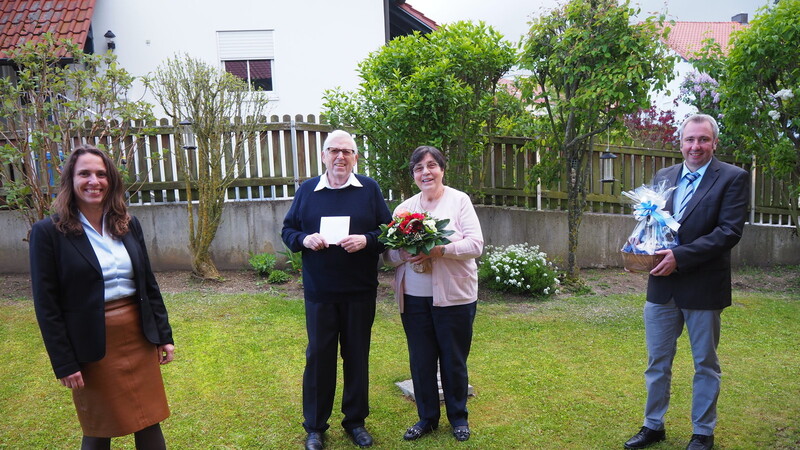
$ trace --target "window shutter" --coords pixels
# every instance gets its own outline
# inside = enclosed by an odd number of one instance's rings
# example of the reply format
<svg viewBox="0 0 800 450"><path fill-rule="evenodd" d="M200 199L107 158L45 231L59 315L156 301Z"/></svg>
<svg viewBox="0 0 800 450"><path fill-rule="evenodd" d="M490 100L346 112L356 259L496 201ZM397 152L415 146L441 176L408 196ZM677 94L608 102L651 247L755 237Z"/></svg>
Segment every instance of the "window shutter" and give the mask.
<svg viewBox="0 0 800 450"><path fill-rule="evenodd" d="M221 61L232 60L274 59L274 41L273 30L252 30L248 31L221 31L217 32L218 40L218 49Z"/></svg>

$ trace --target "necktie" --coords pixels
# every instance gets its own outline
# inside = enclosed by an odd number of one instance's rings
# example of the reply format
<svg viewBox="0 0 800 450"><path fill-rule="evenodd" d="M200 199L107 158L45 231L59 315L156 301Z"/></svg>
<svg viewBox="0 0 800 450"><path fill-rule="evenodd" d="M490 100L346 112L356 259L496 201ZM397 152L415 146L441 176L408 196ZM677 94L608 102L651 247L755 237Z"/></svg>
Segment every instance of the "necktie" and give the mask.
<svg viewBox="0 0 800 450"><path fill-rule="evenodd" d="M688 181L688 185L685 192L683 197L679 205L678 212L678 217L682 217L682 215L693 193L695 188L694 181L699 177L699 173L689 173L684 176Z"/></svg>

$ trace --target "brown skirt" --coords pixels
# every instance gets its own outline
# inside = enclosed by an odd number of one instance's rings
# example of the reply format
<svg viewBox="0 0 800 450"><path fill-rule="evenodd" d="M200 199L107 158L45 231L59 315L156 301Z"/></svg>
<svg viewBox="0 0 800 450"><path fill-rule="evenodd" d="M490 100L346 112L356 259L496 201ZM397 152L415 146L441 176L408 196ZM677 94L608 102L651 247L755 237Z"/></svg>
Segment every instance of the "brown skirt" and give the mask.
<svg viewBox="0 0 800 450"><path fill-rule="evenodd" d="M127 435L163 421L170 415L161 374L157 346L147 340L142 330L138 300L134 296L105 303L106 335L106 354L100 361L82 364L81 370L85 385L84 389L73 389L73 399L84 435L94 437L114 437Z"/></svg>

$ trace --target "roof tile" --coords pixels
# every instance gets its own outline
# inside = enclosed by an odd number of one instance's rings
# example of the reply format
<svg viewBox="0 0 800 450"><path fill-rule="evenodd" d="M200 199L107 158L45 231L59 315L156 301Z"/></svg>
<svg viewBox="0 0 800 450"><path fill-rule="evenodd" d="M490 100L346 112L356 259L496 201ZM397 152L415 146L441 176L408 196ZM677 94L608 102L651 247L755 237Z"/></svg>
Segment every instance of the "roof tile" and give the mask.
<svg viewBox="0 0 800 450"><path fill-rule="evenodd" d="M9 51L20 46L25 42L39 40L39 36L49 31L54 33L57 39L69 39L82 47L87 39L96 0L0 0L0 9L3 13L3 19L0 19L0 61L8 58Z"/></svg>
<svg viewBox="0 0 800 450"><path fill-rule="evenodd" d="M695 53L701 50L703 46L703 39L712 38L721 46L724 55L728 52L732 33L739 30L747 28L749 24L742 24L738 22L674 22L671 27L671 30L666 41L661 40L671 49L680 55L683 59L688 60L695 59Z"/></svg>

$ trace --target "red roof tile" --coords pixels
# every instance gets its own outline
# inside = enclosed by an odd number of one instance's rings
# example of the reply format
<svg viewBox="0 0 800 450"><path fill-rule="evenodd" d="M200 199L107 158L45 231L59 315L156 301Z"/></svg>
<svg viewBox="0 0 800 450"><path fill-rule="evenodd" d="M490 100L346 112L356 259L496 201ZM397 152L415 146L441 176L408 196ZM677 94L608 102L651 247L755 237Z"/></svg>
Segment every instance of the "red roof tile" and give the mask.
<svg viewBox="0 0 800 450"><path fill-rule="evenodd" d="M436 22L427 17L421 12L412 7L411 5L404 2L396 2L397 6L433 30L438 30L439 26Z"/></svg>
<svg viewBox="0 0 800 450"><path fill-rule="evenodd" d="M7 59L10 50L18 47L25 42L39 40L39 36L47 32L52 32L57 39L69 39L83 48L87 39L96 0L0 0L0 10L3 14L0 18L0 59Z"/></svg>
<svg viewBox="0 0 800 450"><path fill-rule="evenodd" d="M720 45L724 54L728 53L731 34L734 32L748 27L749 25L736 22L676 22L672 25L668 38L665 42L668 47L673 50L686 60L690 60L695 59L695 53L701 50L703 46L702 41L708 38L714 38Z"/></svg>

